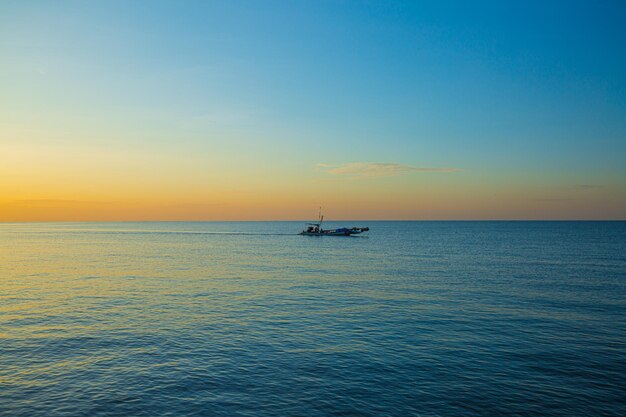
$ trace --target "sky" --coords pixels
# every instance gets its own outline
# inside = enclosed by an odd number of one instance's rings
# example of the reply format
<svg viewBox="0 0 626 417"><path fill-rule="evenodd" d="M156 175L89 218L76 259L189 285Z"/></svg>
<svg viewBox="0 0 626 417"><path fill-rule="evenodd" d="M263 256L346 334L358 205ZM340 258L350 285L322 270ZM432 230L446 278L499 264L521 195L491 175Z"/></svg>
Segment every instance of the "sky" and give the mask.
<svg viewBox="0 0 626 417"><path fill-rule="evenodd" d="M184 1L4 1L0 2L0 221L262 220L301 220L315 218L321 205L328 219L626 219L626 3L622 1Z"/></svg>

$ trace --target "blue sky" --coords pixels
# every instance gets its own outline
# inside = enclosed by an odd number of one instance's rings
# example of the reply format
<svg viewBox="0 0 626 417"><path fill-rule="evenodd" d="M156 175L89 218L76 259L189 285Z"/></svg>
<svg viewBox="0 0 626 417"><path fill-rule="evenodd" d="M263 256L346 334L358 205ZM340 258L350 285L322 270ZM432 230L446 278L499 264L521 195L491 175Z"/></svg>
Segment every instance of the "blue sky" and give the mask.
<svg viewBox="0 0 626 417"><path fill-rule="evenodd" d="M451 167L459 170L450 189L487 183L526 187L595 185L619 194L619 201L610 203L612 216L625 206L626 150L626 4L618 1L487 2L437 1L411 2L277 2L255 1L194 2L50 2L4 1L0 6L0 52L4 63L0 69L0 121L5 127L4 143L32 142L35 146L57 142L81 146L130 148L140 152L222 156L247 177L253 167L264 172L274 171L304 180L316 175L316 164L392 163L415 167ZM417 173L409 175L416 182L422 181ZM434 175L434 184L444 180Z"/></svg>

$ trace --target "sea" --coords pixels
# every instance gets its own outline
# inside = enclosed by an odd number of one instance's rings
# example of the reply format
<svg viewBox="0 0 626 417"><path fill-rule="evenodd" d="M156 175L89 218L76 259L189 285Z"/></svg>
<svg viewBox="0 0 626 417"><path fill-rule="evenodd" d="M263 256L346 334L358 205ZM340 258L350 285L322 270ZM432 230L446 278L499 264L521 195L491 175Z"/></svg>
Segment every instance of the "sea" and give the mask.
<svg viewBox="0 0 626 417"><path fill-rule="evenodd" d="M13 417L112 416L626 416L626 222L530 221L345 221L326 226L370 226L370 232L354 237L300 236L301 222L0 223L0 415Z"/></svg>

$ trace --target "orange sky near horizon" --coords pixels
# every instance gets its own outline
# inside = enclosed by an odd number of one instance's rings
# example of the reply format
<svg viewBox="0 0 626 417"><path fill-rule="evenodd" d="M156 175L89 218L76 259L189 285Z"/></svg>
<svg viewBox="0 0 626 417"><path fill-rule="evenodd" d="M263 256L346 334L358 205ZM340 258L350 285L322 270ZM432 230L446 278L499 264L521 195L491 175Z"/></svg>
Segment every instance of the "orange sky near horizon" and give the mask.
<svg viewBox="0 0 626 417"><path fill-rule="evenodd" d="M345 167L337 173L315 166L274 166L248 161L234 166L232 158L226 164L207 155L196 154L192 157L171 152L150 154L136 150L96 150L78 147L37 145L33 146L0 146L0 150L8 162L0 167L0 222L54 221L259 220L303 220L315 218L319 206L323 206L327 219L390 219L407 220L468 219L624 219L624 189L618 184L601 186L564 184L559 178L548 181L540 176L506 176L495 178L477 169L464 169L453 172L407 172L394 166L381 171L378 165L358 166L358 170Z"/></svg>

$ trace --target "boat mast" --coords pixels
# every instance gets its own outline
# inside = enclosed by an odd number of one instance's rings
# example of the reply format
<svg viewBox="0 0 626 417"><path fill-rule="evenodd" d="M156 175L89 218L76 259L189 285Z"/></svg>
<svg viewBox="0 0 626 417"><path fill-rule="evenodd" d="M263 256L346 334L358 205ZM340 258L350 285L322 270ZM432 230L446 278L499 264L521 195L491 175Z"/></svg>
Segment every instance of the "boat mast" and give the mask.
<svg viewBox="0 0 626 417"><path fill-rule="evenodd" d="M323 215L321 214L322 210L321 206L320 205L319 214L319 227L320 231L322 230L321 226L323 221Z"/></svg>

